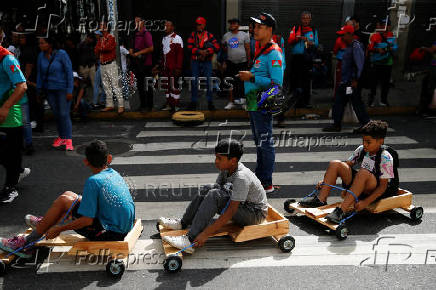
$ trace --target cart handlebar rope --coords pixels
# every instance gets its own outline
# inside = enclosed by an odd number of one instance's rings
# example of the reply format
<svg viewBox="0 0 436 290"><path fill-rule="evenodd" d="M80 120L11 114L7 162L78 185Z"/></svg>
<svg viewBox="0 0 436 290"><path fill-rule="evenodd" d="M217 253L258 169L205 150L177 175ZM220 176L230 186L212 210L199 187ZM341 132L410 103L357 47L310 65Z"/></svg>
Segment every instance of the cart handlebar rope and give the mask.
<svg viewBox="0 0 436 290"><path fill-rule="evenodd" d="M342 191L346 191L351 194L354 198L356 202L356 203L360 201L359 200L358 198L351 190L343 188L339 186L327 184L323 182L319 185L322 186L328 186L334 189L340 190ZM354 210L352 213L340 221L340 225L344 223L347 220L354 216L356 213ZM315 188L310 194L305 197L309 197L312 196L315 194L319 192L318 188Z"/></svg>

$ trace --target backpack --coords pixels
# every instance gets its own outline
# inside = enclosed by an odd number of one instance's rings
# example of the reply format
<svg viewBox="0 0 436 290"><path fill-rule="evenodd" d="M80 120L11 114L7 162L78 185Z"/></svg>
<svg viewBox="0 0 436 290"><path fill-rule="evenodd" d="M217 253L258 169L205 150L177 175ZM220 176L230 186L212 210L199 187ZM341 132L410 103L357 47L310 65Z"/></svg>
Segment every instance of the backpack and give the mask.
<svg viewBox="0 0 436 290"><path fill-rule="evenodd" d="M379 151L377 152L375 160L375 175L377 182L377 187L379 184L379 179L381 174L380 170L381 156L382 152L385 150L390 153L393 159L393 164L394 178L389 181L388 186L385 192L389 192L390 193L395 194L398 192L399 186L399 179L398 168L400 167L399 162L399 156L397 152L391 147L386 145L382 145ZM365 155L365 151L363 150L362 150L357 160L357 164L362 162Z"/></svg>

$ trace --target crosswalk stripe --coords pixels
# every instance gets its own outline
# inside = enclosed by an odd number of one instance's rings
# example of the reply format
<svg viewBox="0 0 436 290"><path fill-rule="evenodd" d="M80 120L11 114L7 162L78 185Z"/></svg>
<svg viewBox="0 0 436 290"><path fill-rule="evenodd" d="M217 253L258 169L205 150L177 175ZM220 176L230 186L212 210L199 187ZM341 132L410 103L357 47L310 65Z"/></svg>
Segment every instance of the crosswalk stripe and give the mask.
<svg viewBox="0 0 436 290"><path fill-rule="evenodd" d="M196 128L211 127L228 127L245 126L249 126L251 122L247 121L237 121L207 122L193 127ZM286 120L282 123L288 125L296 125L317 124L331 124L332 122L331 120L321 119L319 120ZM145 128L182 128L178 125L177 125L172 122L148 122L145 124Z"/></svg>
<svg viewBox="0 0 436 290"><path fill-rule="evenodd" d="M170 150L193 149L213 149L216 145L216 140L210 140L206 142L202 140L198 142L158 142L142 144L133 144L131 151L136 152L154 152ZM362 145L362 138L347 138L347 136L343 136L340 138L318 140L314 140L312 144L316 141L317 145L311 147L322 146L329 146L335 148L342 145ZM411 144L415 144L419 143L415 140L405 136L393 136L385 138L385 143L390 145ZM245 148L254 148L255 146L254 141L248 140L243 142ZM281 141L277 143L279 147L288 144L293 144L297 141L288 142L288 141L283 142ZM304 138L303 147L307 148L312 140Z"/></svg>
<svg viewBox="0 0 436 290"><path fill-rule="evenodd" d="M214 183L217 177L217 173L209 173L205 174L156 175L142 176L131 176L125 177L127 183L132 185L136 189L148 189L148 190L165 187L166 188L184 188L197 187L206 184ZM326 171L306 171L304 172L279 172L273 173L273 180L275 185L314 185L321 179L325 172ZM408 182L410 183L435 181L436 172L436 168L399 168L399 174L402 182Z"/></svg>
<svg viewBox="0 0 436 290"><path fill-rule="evenodd" d="M215 156L210 154L199 155L177 155L155 156L143 156L121 157L117 157L112 161L112 165L122 165L145 164L173 164L196 163L213 163ZM343 160L352 154L352 151L330 151L326 152L309 152L287 153L278 153L274 156L277 163L292 162L328 162L331 160ZM419 159L436 158L436 149L428 148L415 149L399 150L397 151L401 159ZM256 162L257 158L257 154L244 154L242 161L245 162Z"/></svg>
<svg viewBox="0 0 436 290"><path fill-rule="evenodd" d="M282 253L271 239L262 239L241 244L237 246L225 237L209 239L203 248L197 249L193 255L185 256L182 269L213 269L275 267L306 266L361 266L372 267L376 265L382 265L386 267L393 265L422 265L435 264L434 257L435 253L434 246L436 242L436 234L391 234L389 235L351 235L344 241L337 241L335 236L294 236L296 246L291 253ZM125 259L126 269L131 271L144 270L162 270L165 257L160 239L138 240L131 254ZM78 258L66 255L59 259L46 260L38 270L38 274L61 272L94 271L101 271L105 269L104 259L101 261L94 259L97 263L93 265L91 260L80 260L80 265L76 264Z"/></svg>
<svg viewBox="0 0 436 290"><path fill-rule="evenodd" d="M155 202L135 202L136 214L137 217L144 221L150 221L157 220L160 216L171 217L180 217L185 211L190 202L188 201ZM416 206L424 206L424 214L436 214L436 190L434 194L416 195L413 196L413 204ZM269 198L268 203L280 212L285 213L283 209L283 205L286 200L293 197L289 197L287 198ZM334 203L343 200L338 196L331 196L328 200L329 203ZM159 194L150 192L148 196L153 198ZM298 200L301 198L293 198ZM402 210L398 210L399 212L403 212ZM167 191L166 195L168 195Z"/></svg>
<svg viewBox="0 0 436 290"><path fill-rule="evenodd" d="M154 137L175 137L192 136L196 137L215 136L229 136L229 135L238 137L243 136L251 136L252 132L250 128L245 129L235 130L196 130L198 131L190 130L179 130L169 131L165 130L157 131L141 131L137 136L137 138ZM294 137L296 134L300 135L304 134L305 135L314 134L319 135L323 134L326 135L339 134L336 132L323 132L321 128L291 128L287 129L273 129L273 134L275 135L286 134L285 137L290 138ZM353 129L349 128L341 131L341 133L352 133ZM395 132L391 127L387 130L390 132Z"/></svg>

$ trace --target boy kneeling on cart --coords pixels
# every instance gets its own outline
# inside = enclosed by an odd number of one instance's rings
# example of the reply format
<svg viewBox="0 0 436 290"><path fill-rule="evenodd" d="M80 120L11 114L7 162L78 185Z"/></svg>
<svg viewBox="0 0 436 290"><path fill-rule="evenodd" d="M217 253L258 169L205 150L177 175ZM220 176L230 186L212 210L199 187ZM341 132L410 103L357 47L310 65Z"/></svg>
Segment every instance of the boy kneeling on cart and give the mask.
<svg viewBox="0 0 436 290"><path fill-rule="evenodd" d="M108 151L107 146L103 141L96 140L87 146L85 152L86 158L83 163L91 169L93 175L87 179L82 196L70 191L66 191L55 200L43 218L27 214L24 222L34 230L27 236L18 236L8 239L0 238L0 249L9 253L43 239L44 234L47 239L52 239L58 236L63 231L73 230L92 241L122 241L133 226L135 215L134 203L127 185L118 172L108 167L112 160L112 156ZM64 225L57 225L59 221L71 214L72 222Z"/></svg>
<svg viewBox="0 0 436 290"><path fill-rule="evenodd" d="M268 213L268 207L266 193L260 181L252 171L246 167L239 161L243 153L243 145L238 141L230 139L226 139L220 141L215 148L215 166L220 171L215 185L206 187L200 191L187 208L182 219L165 218L161 217L158 222L162 226L169 229L178 230L190 228L186 235L178 236L165 236L161 238L175 248L182 249L189 253L194 253L193 244L197 247L203 246L207 239L224 226L231 220L236 224L241 226L261 224L265 219ZM217 220L213 221L215 214L221 214Z"/></svg>
<svg viewBox="0 0 436 290"><path fill-rule="evenodd" d="M328 221L338 224L349 216L353 210L360 211L366 208L373 202L384 198L397 195L398 187L398 177L395 173L393 154L398 162L398 157L395 151L388 147L383 146L387 131L388 123L381 121L369 121L360 131L363 136L363 145L359 146L348 160L344 162L337 160L331 161L322 181L319 182L317 187L321 190L319 196L309 196L302 199L299 203L301 207L319 207L327 205L327 198L332 188L331 185L335 185L338 177L342 177L343 187L348 190L342 194L344 199L340 207L334 208L336 209L325 217Z"/></svg>

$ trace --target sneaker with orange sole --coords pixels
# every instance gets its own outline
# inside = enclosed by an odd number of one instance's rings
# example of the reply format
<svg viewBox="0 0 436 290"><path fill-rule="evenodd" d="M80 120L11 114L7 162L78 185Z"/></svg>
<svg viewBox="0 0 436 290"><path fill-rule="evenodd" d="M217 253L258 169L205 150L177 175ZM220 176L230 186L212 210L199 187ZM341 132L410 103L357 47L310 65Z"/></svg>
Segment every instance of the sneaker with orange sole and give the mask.
<svg viewBox="0 0 436 290"><path fill-rule="evenodd" d="M72 139L68 139L64 140L66 141L65 147L66 145L66 151L73 151L74 149L72 142Z"/></svg>
<svg viewBox="0 0 436 290"><path fill-rule="evenodd" d="M57 137L54 141L52 145L53 148L60 148L60 147L65 145L65 139L61 139L60 137Z"/></svg>

